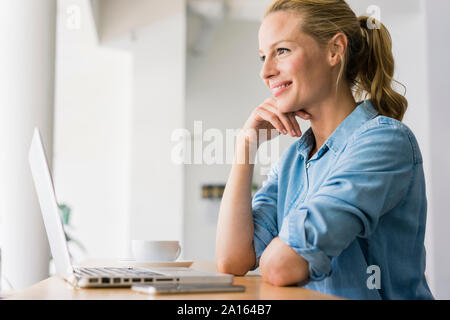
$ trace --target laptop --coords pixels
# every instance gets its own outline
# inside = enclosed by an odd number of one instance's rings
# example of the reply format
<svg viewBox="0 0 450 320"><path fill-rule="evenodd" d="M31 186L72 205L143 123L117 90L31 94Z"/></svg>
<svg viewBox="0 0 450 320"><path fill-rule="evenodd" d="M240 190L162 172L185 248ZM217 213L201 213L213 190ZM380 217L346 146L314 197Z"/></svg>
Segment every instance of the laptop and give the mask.
<svg viewBox="0 0 450 320"><path fill-rule="evenodd" d="M53 183L39 129L35 128L29 153L29 162L49 242L56 269L56 274L66 280L75 287L131 287L132 285L143 284L153 285L165 283L174 284L233 284L233 275L194 270L186 267L89 267L72 266L60 213L57 202Z"/></svg>

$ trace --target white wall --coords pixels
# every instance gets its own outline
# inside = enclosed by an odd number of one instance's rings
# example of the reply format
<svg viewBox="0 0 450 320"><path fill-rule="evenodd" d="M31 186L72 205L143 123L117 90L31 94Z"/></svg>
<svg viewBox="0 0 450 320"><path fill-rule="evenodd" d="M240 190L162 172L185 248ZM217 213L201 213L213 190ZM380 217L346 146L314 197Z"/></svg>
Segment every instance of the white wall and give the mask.
<svg viewBox="0 0 450 320"><path fill-rule="evenodd" d="M0 245L2 249L2 277L8 285L7 289L19 290L48 277L50 251L28 161L28 153L35 126L41 129L43 142L48 148L49 155L52 156L55 64L56 1L52 0L38 2L11 0L0 2L0 38L2 39L0 51L0 142L0 234Z"/></svg>
<svg viewBox="0 0 450 320"><path fill-rule="evenodd" d="M183 177L183 167L171 163L171 132L183 126L184 112L185 36L185 7L183 0L171 1L170 5L159 6L156 2L137 1L136 5L145 5L139 16L142 23L142 13L148 12L147 25L124 23L118 23L114 17L122 17L132 23L136 9L126 13L128 1L118 1L94 3L99 12L93 12L98 20L94 23L88 0L61 0L59 12L56 114L55 123L55 182L59 202L67 202L73 209L73 224L75 228L75 235L88 248L88 254L79 257L124 257L130 254L129 239L182 239ZM78 6L81 10L81 27L77 29L67 27L68 7Z"/></svg>
<svg viewBox="0 0 450 320"><path fill-rule="evenodd" d="M152 22L149 26L135 30L129 47L134 59L132 124L131 153L130 228L131 236L135 239L160 240L182 240L183 210L183 166L173 163L171 157L172 146L171 139L172 132L178 128L182 128L185 110L185 89L184 85L185 75L185 11L184 0L172 1L172 12Z"/></svg>
<svg viewBox="0 0 450 320"><path fill-rule="evenodd" d="M57 47L54 158L54 181L58 201L66 203L72 207L74 236L86 246L87 253L83 254L74 249L76 259L124 256L126 251L128 202L129 186L129 137L132 73L132 57L130 53L100 47L98 44L88 0L59 0L58 6ZM79 29L74 23L72 13L66 11L74 6L80 9L80 22Z"/></svg>
<svg viewBox="0 0 450 320"><path fill-rule="evenodd" d="M154 21L165 19L180 11L184 1L176 0L166 1L144 0L91 0L96 11L98 32L102 43L116 40L124 35L122 33L135 29L141 29L146 27Z"/></svg>
<svg viewBox="0 0 450 320"><path fill-rule="evenodd" d="M448 230L450 223L450 199L448 195L448 186L450 179L450 151L447 146L450 135L450 127L448 123L450 112L448 105L450 98L450 81L448 76L450 72L450 46L448 40L448 36L450 32L450 25L448 17L450 10L450 2L445 0L435 1L424 1L426 20L426 35L427 41L426 45L427 53L428 88L429 94L430 116L431 168L431 176L432 182L431 186L433 213L431 217L433 254L435 258L432 266L435 277L433 284L435 296L440 299L450 299L450 252L448 248L450 237Z"/></svg>

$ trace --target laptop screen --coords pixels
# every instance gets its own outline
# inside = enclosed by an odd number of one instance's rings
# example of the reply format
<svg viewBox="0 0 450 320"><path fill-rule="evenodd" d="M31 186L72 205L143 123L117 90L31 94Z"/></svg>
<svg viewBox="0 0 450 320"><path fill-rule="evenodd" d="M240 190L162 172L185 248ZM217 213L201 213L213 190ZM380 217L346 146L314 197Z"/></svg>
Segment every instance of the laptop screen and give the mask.
<svg viewBox="0 0 450 320"><path fill-rule="evenodd" d="M51 175L48 164L47 159L39 130L36 127L32 140L31 146L29 152L29 161L36 191L37 193L46 230L50 246L56 269L57 274L65 278L73 272L71 262L61 218L57 202Z"/></svg>

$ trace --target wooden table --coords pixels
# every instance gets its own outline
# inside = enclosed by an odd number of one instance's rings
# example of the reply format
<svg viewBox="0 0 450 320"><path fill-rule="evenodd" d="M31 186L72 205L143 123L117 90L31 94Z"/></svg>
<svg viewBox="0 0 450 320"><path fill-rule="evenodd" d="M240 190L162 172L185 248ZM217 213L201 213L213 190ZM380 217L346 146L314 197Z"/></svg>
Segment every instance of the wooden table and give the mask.
<svg viewBox="0 0 450 320"><path fill-rule="evenodd" d="M322 300L339 299L339 298L323 294L307 289L299 287L275 287L263 281L260 275L254 273L250 273L245 276L239 277L235 277L233 284L238 285L244 285L246 288L245 292L221 293L201 293L152 295L136 292L128 288L91 288L87 289L75 288L68 283L57 276L53 276L34 285L26 289L14 292L8 299L17 299L26 300L31 299L48 300L107 300L111 299L130 300L139 300L143 299L148 300L193 300L191 299L200 300L266 300ZM192 265L192 269L208 271L216 271L214 262L198 261ZM88 263L82 265L99 265L96 263Z"/></svg>

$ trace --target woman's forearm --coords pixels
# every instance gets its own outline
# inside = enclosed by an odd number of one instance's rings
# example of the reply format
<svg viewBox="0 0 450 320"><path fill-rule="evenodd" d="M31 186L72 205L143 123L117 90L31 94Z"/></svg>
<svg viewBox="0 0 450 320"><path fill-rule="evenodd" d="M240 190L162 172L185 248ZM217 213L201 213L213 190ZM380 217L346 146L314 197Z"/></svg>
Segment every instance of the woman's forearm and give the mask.
<svg viewBox="0 0 450 320"><path fill-rule="evenodd" d="M271 140L281 132L286 135L289 131L293 137L297 131L300 137L301 131L293 113L281 113L276 106L277 100L269 98L254 110L244 125L243 129L237 139L234 162L223 196L219 213L216 240L216 265L220 272L242 275L249 271L256 263L256 258L253 241L254 235L251 189L255 158L258 147L261 143Z"/></svg>
<svg viewBox="0 0 450 320"><path fill-rule="evenodd" d="M216 239L216 264L220 272L233 274L242 275L248 272L250 268L254 266L256 260L253 245L253 236L254 232L251 202L251 189L254 166L254 154L255 152L245 138L238 137L236 145L234 162L231 171L222 199L219 214Z"/></svg>

